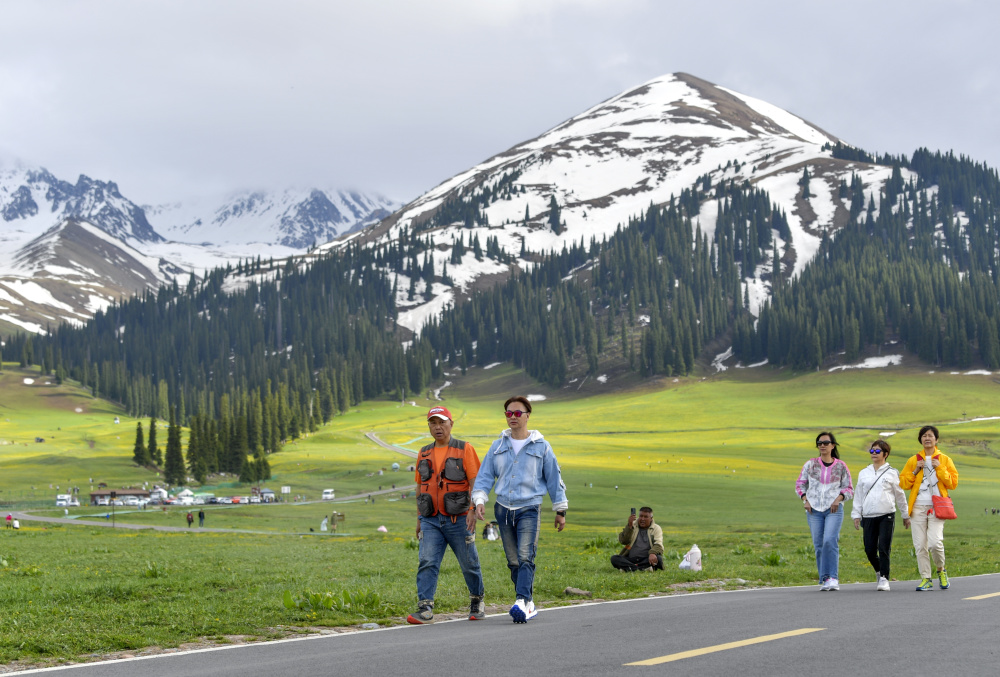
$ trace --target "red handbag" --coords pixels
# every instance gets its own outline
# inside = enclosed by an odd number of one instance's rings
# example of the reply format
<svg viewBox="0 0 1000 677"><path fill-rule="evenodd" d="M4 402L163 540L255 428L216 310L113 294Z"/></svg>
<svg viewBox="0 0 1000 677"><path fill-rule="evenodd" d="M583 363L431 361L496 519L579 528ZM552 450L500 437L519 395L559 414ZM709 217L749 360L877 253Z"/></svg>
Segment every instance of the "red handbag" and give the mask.
<svg viewBox="0 0 1000 677"><path fill-rule="evenodd" d="M932 496L933 509L935 517L942 520L951 520L957 518L951 498L939 496Z"/></svg>

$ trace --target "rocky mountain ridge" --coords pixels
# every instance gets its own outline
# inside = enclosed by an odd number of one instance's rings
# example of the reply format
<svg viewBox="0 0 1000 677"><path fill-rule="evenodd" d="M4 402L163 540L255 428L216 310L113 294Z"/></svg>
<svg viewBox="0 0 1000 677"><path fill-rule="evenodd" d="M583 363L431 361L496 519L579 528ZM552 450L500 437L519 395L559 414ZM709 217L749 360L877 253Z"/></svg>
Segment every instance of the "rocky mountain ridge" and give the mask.
<svg viewBox="0 0 1000 677"><path fill-rule="evenodd" d="M44 168L0 168L0 240L4 245L0 258L0 327L38 332L61 321L82 322L117 299L176 280L184 284L191 274L202 276L207 270L255 257L280 259L305 252L308 248L386 216L397 205L383 196L358 192L317 189L251 192L205 198L159 207L141 206L123 196L116 182L95 180L82 174L75 184L59 179Z"/></svg>

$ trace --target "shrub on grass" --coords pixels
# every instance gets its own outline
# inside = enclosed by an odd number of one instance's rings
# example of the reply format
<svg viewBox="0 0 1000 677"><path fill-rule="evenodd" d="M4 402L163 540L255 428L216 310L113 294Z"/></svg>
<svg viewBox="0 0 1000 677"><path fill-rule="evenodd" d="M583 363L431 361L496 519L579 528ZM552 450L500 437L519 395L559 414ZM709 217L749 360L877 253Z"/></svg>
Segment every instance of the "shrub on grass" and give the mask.
<svg viewBox="0 0 1000 677"><path fill-rule="evenodd" d="M164 566L152 561L147 561L145 567L142 572L143 577L148 578L160 578L166 576L167 568Z"/></svg>
<svg viewBox="0 0 1000 677"><path fill-rule="evenodd" d="M324 611L336 611L353 613L366 618L371 615L376 615L384 611L384 604L379 593L365 588L353 592L345 590L339 595L332 592L312 592L304 591L301 596L294 596L288 589L283 592L283 604L288 610L297 609L308 611L315 614Z"/></svg>
<svg viewBox="0 0 1000 677"><path fill-rule="evenodd" d="M617 547L618 545L617 541L602 535L601 535L587 541L583 545L585 552L596 552L607 549Z"/></svg>
<svg viewBox="0 0 1000 677"><path fill-rule="evenodd" d="M779 566L787 563L787 560L778 552L772 552L760 557L762 563L767 566Z"/></svg>

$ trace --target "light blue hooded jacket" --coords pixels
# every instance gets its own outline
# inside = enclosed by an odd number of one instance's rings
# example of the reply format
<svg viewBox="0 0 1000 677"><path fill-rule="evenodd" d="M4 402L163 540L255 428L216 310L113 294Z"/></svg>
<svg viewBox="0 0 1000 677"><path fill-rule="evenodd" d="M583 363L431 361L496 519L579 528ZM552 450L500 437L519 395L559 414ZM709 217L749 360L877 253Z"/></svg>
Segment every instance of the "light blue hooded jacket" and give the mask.
<svg viewBox="0 0 1000 677"><path fill-rule="evenodd" d="M495 488L497 502L509 509L541 505L545 493L549 494L553 504L553 510L566 510L568 506L564 484L561 478L561 472L551 446L537 430L530 431L528 440L516 457L511 446L510 430L506 429L490 447L481 464L473 489L472 500L477 505L484 504L488 498L489 492Z"/></svg>

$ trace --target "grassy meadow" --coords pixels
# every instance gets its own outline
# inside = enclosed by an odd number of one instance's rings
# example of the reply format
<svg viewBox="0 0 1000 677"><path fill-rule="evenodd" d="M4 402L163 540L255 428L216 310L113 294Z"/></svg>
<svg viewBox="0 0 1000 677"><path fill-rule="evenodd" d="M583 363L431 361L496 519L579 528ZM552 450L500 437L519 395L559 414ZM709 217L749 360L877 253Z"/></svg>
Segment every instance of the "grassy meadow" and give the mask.
<svg viewBox="0 0 1000 677"><path fill-rule="evenodd" d="M482 455L504 424L500 406L508 393L541 394L530 424L543 432L559 456L570 503L567 527L560 535L547 523L540 538L535 600L543 605L565 603L564 587L584 588L603 599L744 586L813 584L817 575L805 518L792 488L803 461L816 454L812 441L820 430L834 430L854 476L868 461L867 444L880 433L892 433L892 463L898 467L917 449L916 428L930 422L942 428L941 449L953 456L961 478L953 497L960 518L945 528L951 576L1000 571L1000 518L983 511L1000 505L1000 420L970 420L1000 415L1000 384L991 376L938 373L902 368L797 374L771 369L738 370L702 379L669 379L617 391L612 385L549 390L508 366L451 374L441 395L456 419L454 435L473 443ZM0 662L44 660L173 646L199 640L221 642L279 636L323 626L400 622L415 604L415 504L397 493L331 504L316 502L322 489L334 487L339 498L413 483L406 457L372 444L365 432L414 451L429 441L424 416L428 402L367 402L272 456L272 490L286 484L312 502L275 505L206 506L206 526L261 533L161 532L26 522L18 532L3 530L0 540ZM155 482L156 474L130 464L136 422L111 404L88 397L71 386L46 386L38 374L6 365L0 379L0 500L59 517L49 485L79 485L85 503L90 479L115 487ZM665 535L668 564L664 572L625 575L611 569L607 558L618 551L616 536L633 506L651 505ZM489 605L502 610L513 600L500 543L479 541ZM858 533L847 520L841 538L841 581L872 581ZM446 555L438 590L437 611L445 613L465 608L468 596L453 557ZM116 509L118 522L181 527L187 508L160 510ZM908 533L900 528L895 539L893 576L905 587L917 576ZM333 607L284 608L284 591L334 592L340 601ZM703 550L703 572L680 571L675 563L694 542ZM222 477L204 489L220 495L247 495L249 490ZM334 508L347 516L336 534L319 533L319 521ZM84 507L69 510L73 516L102 518L105 511Z"/></svg>

